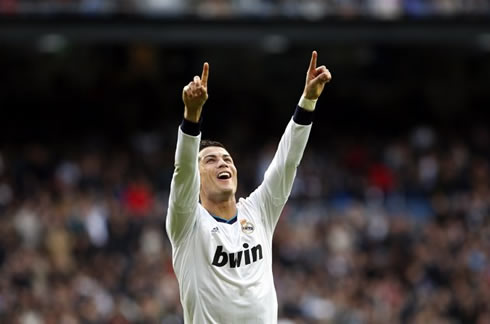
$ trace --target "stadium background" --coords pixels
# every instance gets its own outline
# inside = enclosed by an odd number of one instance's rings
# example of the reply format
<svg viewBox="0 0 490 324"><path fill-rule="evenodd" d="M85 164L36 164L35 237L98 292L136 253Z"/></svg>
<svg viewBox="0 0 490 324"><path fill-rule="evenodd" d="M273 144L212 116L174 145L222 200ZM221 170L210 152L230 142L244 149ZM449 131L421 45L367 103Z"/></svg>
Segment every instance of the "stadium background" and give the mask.
<svg viewBox="0 0 490 324"><path fill-rule="evenodd" d="M319 62L332 70L333 78L319 101L313 131L290 199L276 231L274 243L274 273L279 302L280 323L490 323L490 177L489 173L490 151L490 6L487 1L418 1L414 0L318 1L239 0L161 1L40 1L0 0L0 280L0 322L29 324L54 323L182 323L178 289L171 267L170 246L163 227L177 131L182 115L181 90L199 72L205 59L210 63L209 99L204 109L203 137L223 141L232 153L238 166L240 197L250 192L258 183L302 91L311 50L319 51Z"/></svg>

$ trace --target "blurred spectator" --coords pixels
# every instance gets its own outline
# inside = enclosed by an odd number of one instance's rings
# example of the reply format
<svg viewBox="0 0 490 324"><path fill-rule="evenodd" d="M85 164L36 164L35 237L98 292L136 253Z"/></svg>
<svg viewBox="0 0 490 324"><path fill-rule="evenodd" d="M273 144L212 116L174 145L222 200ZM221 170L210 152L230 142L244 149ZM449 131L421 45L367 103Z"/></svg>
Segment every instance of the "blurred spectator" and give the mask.
<svg viewBox="0 0 490 324"><path fill-rule="evenodd" d="M317 19L329 16L335 16L347 18L360 17L368 17L391 20L403 17L480 16L488 16L490 12L490 4L485 0L462 1L456 0L329 0L322 1L314 0L293 1L289 0L149 0L73 0L69 1L55 0L38 1L26 0L0 0L0 13L7 14L21 14L25 13L48 14L60 13L69 14L77 13L82 14L96 15L112 13L135 14L140 14L152 16L171 16L187 14L196 14L207 18L220 17L253 16L261 17L266 16L304 17L308 19Z"/></svg>

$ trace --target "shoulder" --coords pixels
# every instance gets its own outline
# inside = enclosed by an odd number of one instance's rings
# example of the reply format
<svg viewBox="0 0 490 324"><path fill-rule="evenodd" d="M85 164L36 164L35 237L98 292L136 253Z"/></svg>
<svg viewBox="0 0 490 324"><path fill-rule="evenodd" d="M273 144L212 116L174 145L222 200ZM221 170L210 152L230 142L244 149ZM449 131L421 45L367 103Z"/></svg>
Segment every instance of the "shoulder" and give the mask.
<svg viewBox="0 0 490 324"><path fill-rule="evenodd" d="M239 198L237 205L237 209L247 211L247 210L256 209L257 206L256 205L257 202L253 199L253 195L251 195L245 198L242 198L244 197Z"/></svg>
<svg viewBox="0 0 490 324"><path fill-rule="evenodd" d="M263 207L257 199L254 199L253 194L246 198L240 198L238 203L237 204L238 213L243 217L247 218L251 220L261 220L263 212Z"/></svg>

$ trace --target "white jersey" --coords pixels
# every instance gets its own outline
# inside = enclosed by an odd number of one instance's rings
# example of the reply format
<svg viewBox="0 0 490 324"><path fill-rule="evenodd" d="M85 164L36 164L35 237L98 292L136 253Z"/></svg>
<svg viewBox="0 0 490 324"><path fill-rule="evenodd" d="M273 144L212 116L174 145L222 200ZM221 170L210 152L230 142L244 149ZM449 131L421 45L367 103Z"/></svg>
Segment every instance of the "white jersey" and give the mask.
<svg viewBox="0 0 490 324"><path fill-rule="evenodd" d="M270 324L277 323L277 300L272 271L272 236L281 212L289 196L298 165L300 161L312 126L299 125L291 119L279 144L278 149L272 162L265 174L263 183L248 197L239 199L235 218L227 222L220 222L204 209L198 201L200 184L198 165L198 156L200 136L185 135L179 127L175 161L175 168L172 180L166 224L166 229L172 245L174 269L179 283L181 300L184 312L184 320L186 324L214 323L219 324Z"/></svg>

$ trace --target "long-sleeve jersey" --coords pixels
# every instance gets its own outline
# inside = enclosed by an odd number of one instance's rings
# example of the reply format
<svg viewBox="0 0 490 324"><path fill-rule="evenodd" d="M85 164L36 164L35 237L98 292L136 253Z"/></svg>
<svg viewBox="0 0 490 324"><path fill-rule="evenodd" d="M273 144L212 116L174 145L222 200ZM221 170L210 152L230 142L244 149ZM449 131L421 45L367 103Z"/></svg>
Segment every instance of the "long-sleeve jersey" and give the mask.
<svg viewBox="0 0 490 324"><path fill-rule="evenodd" d="M287 126L273 159L264 176L264 180L255 191L246 198L239 198L237 205L237 216L228 222L218 222L199 202L200 180L198 166L198 159L200 136L192 136L185 133L179 128L175 160L175 167L171 185L166 223L166 229L172 245L174 269L179 283L180 297L184 312L184 322L190 324L212 323L219 324L270 324L277 323L277 300L272 271L272 237L278 219L291 191L292 185L310 133L311 125L300 125L292 119Z"/></svg>

